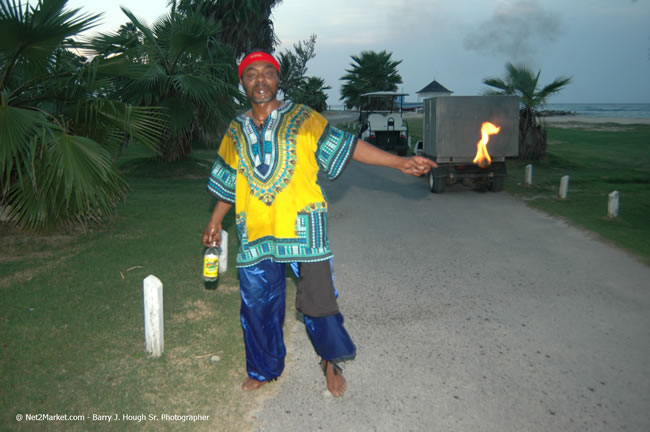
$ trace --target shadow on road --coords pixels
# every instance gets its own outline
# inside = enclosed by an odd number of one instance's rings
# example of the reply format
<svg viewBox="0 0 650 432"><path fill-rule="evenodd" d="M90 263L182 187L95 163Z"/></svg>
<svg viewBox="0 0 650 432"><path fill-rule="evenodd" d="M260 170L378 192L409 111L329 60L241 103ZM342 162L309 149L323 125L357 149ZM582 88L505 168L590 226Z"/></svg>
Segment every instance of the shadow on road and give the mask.
<svg viewBox="0 0 650 432"><path fill-rule="evenodd" d="M400 195L403 198L413 200L421 200L427 197L430 193L427 187L425 177L416 177L405 175L400 172L389 168L370 166L355 162L352 162L339 179L332 183L326 181L321 183L326 190L328 201L333 203L341 200L351 187L364 189L370 191L386 192Z"/></svg>
<svg viewBox="0 0 650 432"><path fill-rule="evenodd" d="M353 161L340 178L333 182L325 180L321 182L326 191L328 201L334 203L344 198L350 188L360 188L368 191L385 192L398 195L404 199L417 201L428 198L432 195L428 186L426 176L418 177L409 176L389 168L370 166ZM454 184L447 187L445 194L474 193L490 193L485 185L470 185Z"/></svg>

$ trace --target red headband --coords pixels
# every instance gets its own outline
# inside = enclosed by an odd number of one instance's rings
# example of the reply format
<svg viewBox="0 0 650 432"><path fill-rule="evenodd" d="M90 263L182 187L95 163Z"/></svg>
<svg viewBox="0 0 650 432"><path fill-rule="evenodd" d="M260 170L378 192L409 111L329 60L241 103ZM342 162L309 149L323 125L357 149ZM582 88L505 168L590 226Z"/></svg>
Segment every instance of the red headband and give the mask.
<svg viewBox="0 0 650 432"><path fill-rule="evenodd" d="M276 59L272 56L264 52L256 51L248 55L243 59L239 65L238 69L238 73L240 80L244 71L251 63L259 61L264 61L270 63L280 74L280 66Z"/></svg>

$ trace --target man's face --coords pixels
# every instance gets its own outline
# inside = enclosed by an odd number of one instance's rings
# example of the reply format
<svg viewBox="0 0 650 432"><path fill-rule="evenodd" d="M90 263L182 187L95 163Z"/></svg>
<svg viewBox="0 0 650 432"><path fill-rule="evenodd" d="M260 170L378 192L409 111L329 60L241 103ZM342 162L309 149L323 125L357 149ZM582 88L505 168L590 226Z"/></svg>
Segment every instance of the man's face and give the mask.
<svg viewBox="0 0 650 432"><path fill-rule="evenodd" d="M262 104L274 100L277 94L279 83L279 78L278 73L274 66L267 62L259 61L250 64L242 73L241 82L251 103L258 104Z"/></svg>

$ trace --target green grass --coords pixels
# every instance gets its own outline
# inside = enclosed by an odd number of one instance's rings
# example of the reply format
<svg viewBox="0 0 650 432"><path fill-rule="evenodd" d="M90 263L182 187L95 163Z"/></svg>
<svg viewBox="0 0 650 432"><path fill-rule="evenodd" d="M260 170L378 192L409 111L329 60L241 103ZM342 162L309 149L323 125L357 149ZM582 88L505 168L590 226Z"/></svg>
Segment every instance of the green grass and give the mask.
<svg viewBox="0 0 650 432"><path fill-rule="evenodd" d="M414 117L403 119L408 125L408 133L412 138L413 146L418 141L423 139L423 119L420 115L420 117Z"/></svg>
<svg viewBox="0 0 650 432"><path fill-rule="evenodd" d="M591 128L548 128L549 144L546 160L533 163L533 186L524 185L525 163L511 160L508 164L509 173L505 187L508 192L524 200L531 206L565 219L575 225L597 233L604 239L634 254L646 263L650 263L650 244L647 240L650 235L650 156L650 126L599 125ZM620 194L620 216L611 220L607 214L608 194L617 189ZM565 175L570 177L567 200L559 199L560 178Z"/></svg>
<svg viewBox="0 0 650 432"><path fill-rule="evenodd" d="M106 225L83 232L74 231L46 235L22 234L0 224L3 247L0 256L0 289L2 293L0 348L2 430L33 430L35 424L15 421L16 414L41 413L78 415L107 414L201 414L210 416L210 421L184 425L183 430L239 430L247 425L243 415L254 405L254 399L237 390L245 375L245 359L239 319L239 292L234 264L237 245L232 211L224 224L230 235L230 269L220 277L217 289L207 289L201 278L203 248L199 241L215 202L204 189L214 151L200 152L191 159L171 166L151 159L147 153L136 150L119 162L131 187L127 202L119 210L119 215ZM164 284L165 352L160 359L150 358L144 351L142 280L149 274L156 275ZM182 425L170 422L123 423L119 426L87 421L62 424L54 422L38 423L39 430L171 430L178 430ZM221 357L219 362L209 361L212 353Z"/></svg>

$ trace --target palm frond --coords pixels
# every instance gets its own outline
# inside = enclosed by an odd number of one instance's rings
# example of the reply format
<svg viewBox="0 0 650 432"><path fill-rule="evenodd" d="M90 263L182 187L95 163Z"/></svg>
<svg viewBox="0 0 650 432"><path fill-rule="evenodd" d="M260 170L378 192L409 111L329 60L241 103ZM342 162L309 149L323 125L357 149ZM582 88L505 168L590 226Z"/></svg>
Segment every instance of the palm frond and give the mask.
<svg viewBox="0 0 650 432"><path fill-rule="evenodd" d="M509 62L505 64L506 73L503 78L493 77L487 78L483 80L484 84L501 90L501 94L518 95L521 99L522 106L527 109L534 110L539 106L545 104L546 100L549 96L558 92L565 86L571 82L571 78L564 76L557 78L551 83L539 90L541 70L535 71L527 65L523 64L514 64Z"/></svg>
<svg viewBox="0 0 650 432"><path fill-rule="evenodd" d="M184 135L189 133L193 123L196 108L194 104L189 100L180 96L170 96L164 100L161 104L169 118L168 126L171 135L174 136Z"/></svg>
<svg viewBox="0 0 650 432"><path fill-rule="evenodd" d="M510 95L514 94L514 89L510 83L500 78L496 77L491 77L483 80L483 84L493 87L499 90L487 90L491 93L488 94L497 94Z"/></svg>
<svg viewBox="0 0 650 432"><path fill-rule="evenodd" d="M80 9L66 10L67 0L42 0L34 7L23 8L17 0L8 0L6 5L3 1L0 17L0 50L23 56L30 61L42 63L60 45L70 37L89 29L98 24L101 14L80 14Z"/></svg>
<svg viewBox="0 0 650 432"><path fill-rule="evenodd" d="M186 98L197 103L210 106L214 106L218 103L217 101L218 95L213 87L211 79L206 76L195 75L191 74L178 74L173 77L173 84L175 91L181 94Z"/></svg>
<svg viewBox="0 0 650 432"><path fill-rule="evenodd" d="M134 14L124 7L121 7L121 9L126 16L130 19L131 23L135 25L143 34L148 43L148 46L153 48L155 52L160 60L165 60L166 58L165 53L159 45L156 37L150 28L140 22L139 18L136 18Z"/></svg>
<svg viewBox="0 0 650 432"><path fill-rule="evenodd" d="M538 93L538 98L540 101L540 105L545 105L548 97L552 95L557 93L564 88L564 87L572 82L573 78L569 76L562 76L557 78L552 82L541 89Z"/></svg>
<svg viewBox="0 0 650 432"><path fill-rule="evenodd" d="M116 205L124 198L127 187L125 182L112 168L111 156L101 145L87 138L54 131L54 133L41 135L35 140L30 153L32 168L12 185L8 194L12 209L9 214L10 220L25 229L40 229L49 227L61 220L76 221L82 223L102 221L114 213Z"/></svg>
<svg viewBox="0 0 650 432"><path fill-rule="evenodd" d="M2 195L7 193L13 175L21 176L29 170L28 153L33 144L34 137L38 135L44 128L55 128L41 112L17 108L3 104L0 108L0 151L0 163L2 187Z"/></svg>
<svg viewBox="0 0 650 432"><path fill-rule="evenodd" d="M170 41L170 49L177 52L188 51L197 54L201 54L206 52L207 45L206 41L210 38L218 33L220 29L219 25L208 21L205 16L198 14L192 14L190 15L178 16L174 18Z"/></svg>
<svg viewBox="0 0 650 432"><path fill-rule="evenodd" d="M108 129L107 134L114 136L119 136L117 131L123 131L130 141L142 144L158 154L160 150L160 143L164 136L165 130L166 113L161 108L151 107L137 107L115 102L110 105L110 110L105 109L100 112L101 118L116 127Z"/></svg>

